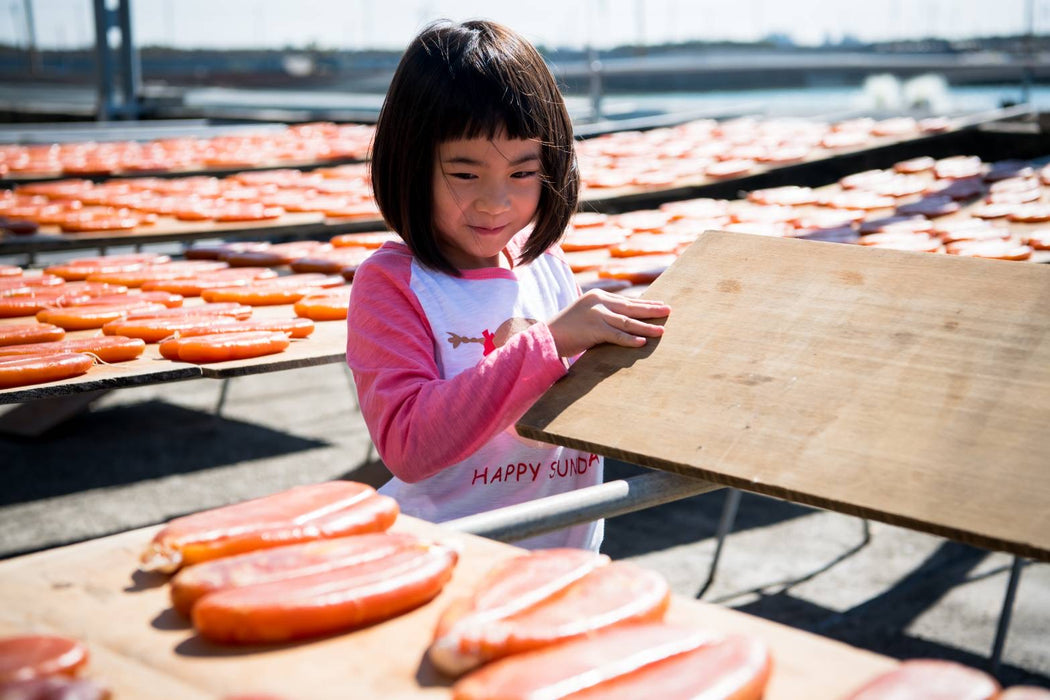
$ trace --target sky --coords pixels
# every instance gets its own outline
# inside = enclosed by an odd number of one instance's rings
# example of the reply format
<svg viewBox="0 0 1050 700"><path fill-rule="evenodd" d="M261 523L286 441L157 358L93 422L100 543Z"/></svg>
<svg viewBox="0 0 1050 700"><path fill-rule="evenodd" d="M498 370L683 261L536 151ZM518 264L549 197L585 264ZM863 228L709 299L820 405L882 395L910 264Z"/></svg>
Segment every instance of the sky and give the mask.
<svg viewBox="0 0 1050 700"><path fill-rule="evenodd" d="M496 20L517 30L539 46L575 48L706 40L755 40L774 33L788 35L798 44L813 45L848 35L864 41L933 37L956 38L1024 33L1030 21L1035 33L1050 33L1050 0L767 0L397 0L131 0L133 37L138 46L157 45L187 48L317 47L342 50L403 48L425 23L438 18L461 20L480 17ZM28 46L26 5L30 5L38 48L82 48L94 44L93 0L0 0L0 44Z"/></svg>

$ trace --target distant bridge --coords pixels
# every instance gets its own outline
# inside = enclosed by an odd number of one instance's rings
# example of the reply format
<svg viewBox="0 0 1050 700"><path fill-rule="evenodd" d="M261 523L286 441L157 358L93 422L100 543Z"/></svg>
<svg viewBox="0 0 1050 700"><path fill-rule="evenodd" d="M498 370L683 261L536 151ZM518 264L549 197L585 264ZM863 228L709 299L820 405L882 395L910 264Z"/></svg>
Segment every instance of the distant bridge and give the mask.
<svg viewBox="0 0 1050 700"><path fill-rule="evenodd" d="M799 52L777 51L731 52L721 51L717 53L698 53L605 59L592 64L586 61L564 62L554 65L553 69L560 80L572 89L585 91L595 73L600 77L603 90L616 91L728 89L861 84L869 75L891 74L900 78L909 78L925 74L939 74L952 84L989 84L1022 81L1027 67L1032 81L1050 80L1050 54L1037 54L1028 62L1022 57L1000 52L982 51L954 54L888 54L864 52Z"/></svg>

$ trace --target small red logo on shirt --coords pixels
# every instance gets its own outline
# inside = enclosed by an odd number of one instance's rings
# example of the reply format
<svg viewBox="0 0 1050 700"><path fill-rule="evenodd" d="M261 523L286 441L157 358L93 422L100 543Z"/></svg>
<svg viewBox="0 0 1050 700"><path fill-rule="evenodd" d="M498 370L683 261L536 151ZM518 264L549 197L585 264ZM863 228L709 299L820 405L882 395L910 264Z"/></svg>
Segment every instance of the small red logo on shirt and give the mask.
<svg viewBox="0 0 1050 700"><path fill-rule="evenodd" d="M502 346L514 335L526 329L537 322L533 319L519 318L510 318L501 324L494 334L486 328L482 330L481 337L473 337L461 335L449 331L447 339L454 349L465 343L479 343L483 345L483 355L487 356L497 348Z"/></svg>

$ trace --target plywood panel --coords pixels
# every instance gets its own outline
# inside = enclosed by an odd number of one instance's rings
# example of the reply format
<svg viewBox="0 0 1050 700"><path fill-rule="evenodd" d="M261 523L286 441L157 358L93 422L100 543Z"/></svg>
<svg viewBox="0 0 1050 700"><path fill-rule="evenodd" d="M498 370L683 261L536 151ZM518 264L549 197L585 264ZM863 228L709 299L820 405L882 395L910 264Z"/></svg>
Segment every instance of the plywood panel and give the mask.
<svg viewBox="0 0 1050 700"><path fill-rule="evenodd" d="M133 576L138 555L157 528L149 528L0 562L0 635L34 632L65 634L85 641L92 656L86 675L111 687L116 698L210 698L256 693L292 698L450 698L449 680L436 672L423 658L439 614L453 598L469 593L492 564L522 552L514 547L448 531L402 515L394 529L417 532L461 547L461 556L450 583L437 599L403 616L360 630L294 644L241 647L216 646L197 637L187 622L170 608L166 576ZM737 612L679 597L673 602L667 617L674 622L732 633L756 634L768 643L774 658L774 669L765 700L793 700L804 697L836 698L898 663L891 659Z"/></svg>
<svg viewBox="0 0 1050 700"><path fill-rule="evenodd" d="M672 304L663 339L638 350L604 346L590 350L520 421L518 431L529 437L572 446L764 494L872 518L1026 556L1050 560L1050 477L1044 445L1050 410L1050 271L1039 266L710 231L702 236L643 296Z"/></svg>

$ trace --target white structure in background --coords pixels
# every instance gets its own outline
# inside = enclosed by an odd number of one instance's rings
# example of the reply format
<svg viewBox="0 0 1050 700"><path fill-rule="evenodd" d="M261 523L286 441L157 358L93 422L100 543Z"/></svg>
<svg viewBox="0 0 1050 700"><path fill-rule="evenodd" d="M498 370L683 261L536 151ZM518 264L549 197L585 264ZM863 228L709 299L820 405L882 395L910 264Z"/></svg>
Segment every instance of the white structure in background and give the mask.
<svg viewBox="0 0 1050 700"><path fill-rule="evenodd" d="M941 115L949 113L952 109L952 101L948 83L944 77L938 74L925 74L913 78L905 82L902 87L902 94L904 105L906 109Z"/></svg>
<svg viewBox="0 0 1050 700"><path fill-rule="evenodd" d="M314 59L308 55L302 54L294 54L290 53L282 56L282 66L286 73L292 76L299 77L303 77L311 75L314 71L315 67Z"/></svg>
<svg viewBox="0 0 1050 700"><path fill-rule="evenodd" d="M870 75L864 82L857 106L861 109L866 110L894 112L900 111L902 104L902 93L900 80L895 76L888 74Z"/></svg>
<svg viewBox="0 0 1050 700"><path fill-rule="evenodd" d="M860 110L887 112L917 112L933 114L946 114L952 110L952 101L948 84L944 77L938 74L924 74L902 82L898 77L888 74L881 74L867 77L855 105Z"/></svg>

